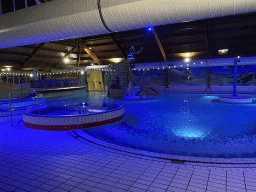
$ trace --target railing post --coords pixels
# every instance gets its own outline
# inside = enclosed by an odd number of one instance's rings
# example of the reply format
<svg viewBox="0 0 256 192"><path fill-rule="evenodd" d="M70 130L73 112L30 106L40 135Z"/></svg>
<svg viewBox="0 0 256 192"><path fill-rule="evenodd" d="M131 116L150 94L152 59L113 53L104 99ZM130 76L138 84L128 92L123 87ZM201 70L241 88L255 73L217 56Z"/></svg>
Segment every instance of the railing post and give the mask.
<svg viewBox="0 0 256 192"><path fill-rule="evenodd" d="M236 91L237 93L236 87L237 89L237 62L240 62L240 60L236 59L234 61L234 78L233 93L233 97L236 97L237 96Z"/></svg>
<svg viewBox="0 0 256 192"><path fill-rule="evenodd" d="M9 94L9 99L10 111L11 123L11 127L13 127L12 113L11 102L11 98Z"/></svg>

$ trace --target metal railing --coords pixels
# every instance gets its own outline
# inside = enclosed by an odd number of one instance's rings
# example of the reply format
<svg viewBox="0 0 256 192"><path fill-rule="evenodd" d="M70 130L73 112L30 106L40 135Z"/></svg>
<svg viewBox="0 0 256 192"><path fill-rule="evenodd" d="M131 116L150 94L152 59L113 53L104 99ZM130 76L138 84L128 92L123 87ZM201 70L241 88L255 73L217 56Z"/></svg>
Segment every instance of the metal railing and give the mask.
<svg viewBox="0 0 256 192"><path fill-rule="evenodd" d="M35 93L38 98L38 103L39 113L40 115L40 104L39 100L40 102L39 98L39 94L36 92L31 88L27 85L25 84L20 84L16 86L9 94L9 100L10 110L11 124L12 128L13 126L12 112L11 97L12 93L19 87L21 86L25 86L29 89L34 93Z"/></svg>
<svg viewBox="0 0 256 192"><path fill-rule="evenodd" d="M44 80L30 80L30 87L34 88L35 90L39 90L56 89L68 88L77 87L85 87L86 85L86 83L84 79L46 79Z"/></svg>

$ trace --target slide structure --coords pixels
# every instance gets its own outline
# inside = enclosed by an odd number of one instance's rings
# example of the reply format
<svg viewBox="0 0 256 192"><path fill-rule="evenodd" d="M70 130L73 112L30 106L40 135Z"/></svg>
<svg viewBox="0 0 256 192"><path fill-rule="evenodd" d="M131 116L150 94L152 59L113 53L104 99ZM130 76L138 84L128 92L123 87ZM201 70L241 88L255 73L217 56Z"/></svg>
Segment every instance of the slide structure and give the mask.
<svg viewBox="0 0 256 192"><path fill-rule="evenodd" d="M129 81L133 81L141 87L145 92L147 96L152 95L156 97L157 93L151 90L146 86L138 79L136 77L132 72L130 68L130 64L129 61L125 60L121 62L114 64L110 64L108 68L107 80L106 80L108 88L108 92L107 94L109 98L116 98L116 99L125 97Z"/></svg>
<svg viewBox="0 0 256 192"><path fill-rule="evenodd" d="M144 90L147 95L151 95L156 96L157 94L156 92L150 89L146 86L138 79L137 78L132 72L131 70L129 73L128 79L129 81L133 81L137 84Z"/></svg>

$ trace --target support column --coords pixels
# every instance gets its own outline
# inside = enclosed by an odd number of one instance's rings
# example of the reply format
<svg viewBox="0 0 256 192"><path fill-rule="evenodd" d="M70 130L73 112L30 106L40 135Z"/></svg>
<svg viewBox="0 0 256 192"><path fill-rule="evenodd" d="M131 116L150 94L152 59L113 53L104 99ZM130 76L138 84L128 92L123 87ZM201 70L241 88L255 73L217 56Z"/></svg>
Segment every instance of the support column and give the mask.
<svg viewBox="0 0 256 192"><path fill-rule="evenodd" d="M165 69L166 79L166 87L167 89L169 84L168 73L168 69Z"/></svg>
<svg viewBox="0 0 256 192"><path fill-rule="evenodd" d="M0 0L0 14L1 16L3 11L2 10L2 0Z"/></svg>
<svg viewBox="0 0 256 192"><path fill-rule="evenodd" d="M35 80L38 80L38 69L39 68L35 67L33 69L33 76Z"/></svg>
<svg viewBox="0 0 256 192"><path fill-rule="evenodd" d="M207 89L205 90L210 90L210 67L206 67L207 79Z"/></svg>
<svg viewBox="0 0 256 192"><path fill-rule="evenodd" d="M237 62L240 62L240 60L236 59L234 61L234 78L233 93L233 97L236 97L237 96L236 92L238 91L236 90L237 84Z"/></svg>

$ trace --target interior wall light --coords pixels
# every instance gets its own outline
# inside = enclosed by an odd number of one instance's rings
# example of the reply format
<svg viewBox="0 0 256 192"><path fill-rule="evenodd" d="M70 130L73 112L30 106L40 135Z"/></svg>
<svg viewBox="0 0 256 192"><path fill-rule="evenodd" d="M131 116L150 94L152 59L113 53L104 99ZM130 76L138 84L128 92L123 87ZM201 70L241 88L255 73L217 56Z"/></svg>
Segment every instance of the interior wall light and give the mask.
<svg viewBox="0 0 256 192"><path fill-rule="evenodd" d="M190 62L192 60L189 58L185 58L184 62L185 61L186 62Z"/></svg>
<svg viewBox="0 0 256 192"><path fill-rule="evenodd" d="M228 53L228 49L221 49L219 51L218 49L218 53L221 55L224 55Z"/></svg>

